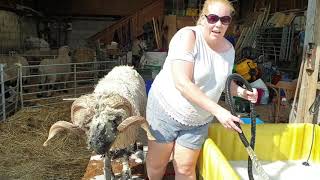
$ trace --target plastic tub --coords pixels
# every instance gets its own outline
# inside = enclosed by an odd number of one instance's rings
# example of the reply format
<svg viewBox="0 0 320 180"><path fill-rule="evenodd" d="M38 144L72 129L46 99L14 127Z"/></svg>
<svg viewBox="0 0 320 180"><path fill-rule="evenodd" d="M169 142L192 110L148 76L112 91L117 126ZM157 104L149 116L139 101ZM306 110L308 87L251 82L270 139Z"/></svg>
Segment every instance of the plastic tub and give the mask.
<svg viewBox="0 0 320 180"><path fill-rule="evenodd" d="M256 141L255 152L259 160L272 162L279 161L294 161L298 160L305 161L308 157L312 141L313 129L313 124L301 124L262 124L256 127ZM199 157L198 168L199 179L214 180L238 180L240 178L228 161L242 161L247 160L248 155L236 132L230 132L218 123L214 123L209 129L208 139L205 142ZM320 138L316 135L320 133L320 128L317 124L315 127L315 136L310 157L310 162L320 164ZM250 137L250 125L243 124L242 128L247 137Z"/></svg>

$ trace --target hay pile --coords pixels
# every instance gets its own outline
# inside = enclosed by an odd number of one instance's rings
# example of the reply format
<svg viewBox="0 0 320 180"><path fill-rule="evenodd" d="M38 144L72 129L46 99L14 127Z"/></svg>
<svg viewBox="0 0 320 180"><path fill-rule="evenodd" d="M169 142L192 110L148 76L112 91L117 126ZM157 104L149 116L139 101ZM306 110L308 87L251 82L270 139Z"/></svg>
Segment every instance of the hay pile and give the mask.
<svg viewBox="0 0 320 180"><path fill-rule="evenodd" d="M0 124L0 179L81 179L84 173L92 152L87 149L87 146L85 140L69 133L56 136L47 147L43 147L42 144L46 140L50 126L56 121L61 120L70 121L70 103L59 107L43 108L25 109L21 110L11 117L5 122Z"/></svg>

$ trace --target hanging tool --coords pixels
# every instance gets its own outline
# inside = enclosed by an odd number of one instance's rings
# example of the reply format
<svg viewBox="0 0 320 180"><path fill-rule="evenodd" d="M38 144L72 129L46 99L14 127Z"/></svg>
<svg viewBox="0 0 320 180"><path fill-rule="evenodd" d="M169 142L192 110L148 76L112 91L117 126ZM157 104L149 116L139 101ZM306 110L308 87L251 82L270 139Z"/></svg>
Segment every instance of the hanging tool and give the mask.
<svg viewBox="0 0 320 180"><path fill-rule="evenodd" d="M246 138L244 133L239 133L239 137L246 149L250 157L249 159L248 157L248 170L249 180L253 180L252 164L253 162L257 171L261 177L262 178L266 180L269 179L268 175L266 174L258 160L253 150L255 145L256 127L256 116L254 107L253 103L250 103L250 107L251 129L251 138L250 145ZM248 90L252 92L253 90L251 86L241 75L235 73L229 76L228 77L226 83L226 98L227 104L228 104L232 115L237 116L236 114L235 107L232 100L231 89L231 85L232 81L243 83ZM235 122L236 125L241 129L242 129L239 122Z"/></svg>
<svg viewBox="0 0 320 180"><path fill-rule="evenodd" d="M314 115L318 114L319 110L320 102L320 95L318 95L312 105L310 106L309 111L310 114ZM302 164L306 166L310 166L309 162L308 162L310 158L312 151L314 141L315 133L315 129L316 123L313 124L313 125L311 145L308 157L306 161L302 163Z"/></svg>

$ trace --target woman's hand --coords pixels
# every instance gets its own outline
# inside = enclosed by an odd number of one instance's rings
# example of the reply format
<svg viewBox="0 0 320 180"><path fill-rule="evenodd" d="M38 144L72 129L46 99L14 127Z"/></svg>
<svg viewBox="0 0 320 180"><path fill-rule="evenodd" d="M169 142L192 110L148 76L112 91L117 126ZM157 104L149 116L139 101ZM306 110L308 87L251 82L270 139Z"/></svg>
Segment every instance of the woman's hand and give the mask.
<svg viewBox="0 0 320 180"><path fill-rule="evenodd" d="M252 103L256 103L258 98L258 93L256 87L255 89L254 87L252 92L248 90L244 90L242 95L240 96L243 98L251 102Z"/></svg>
<svg viewBox="0 0 320 180"><path fill-rule="evenodd" d="M237 122L242 123L242 121L237 117L232 115L230 112L223 108L220 109L215 115L215 116L219 121L225 128L232 129L240 133L242 132L241 129L234 123Z"/></svg>
<svg viewBox="0 0 320 180"><path fill-rule="evenodd" d="M253 90L252 92L239 86L233 81L232 80L231 87L231 95L233 96L237 96L247 100L251 102L252 103L256 103L258 98L258 93L256 88L252 88Z"/></svg>

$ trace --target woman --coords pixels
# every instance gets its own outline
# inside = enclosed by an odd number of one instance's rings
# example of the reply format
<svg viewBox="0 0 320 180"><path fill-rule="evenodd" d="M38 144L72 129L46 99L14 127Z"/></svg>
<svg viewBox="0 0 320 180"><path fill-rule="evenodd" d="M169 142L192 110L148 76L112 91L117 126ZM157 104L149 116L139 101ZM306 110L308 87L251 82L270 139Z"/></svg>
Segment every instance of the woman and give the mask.
<svg viewBox="0 0 320 180"><path fill-rule="evenodd" d="M151 132L156 140L148 140L147 169L149 180L155 180L162 179L164 173L171 154L172 153L174 169L175 169L175 179L180 180L196 179L195 168L199 153L208 131L208 126L214 115L225 128L232 129L241 132L234 122L240 122L239 118L234 116L227 110L217 104L223 90L228 75L231 75L235 52L233 46L223 37L231 21L231 16L234 11L234 9L228 0L206 0L198 21L197 26L183 28L176 33L170 42L168 55L161 71L155 79L149 92L147 108L147 119L149 123ZM257 98L257 94L256 90L252 92L246 90L232 83L231 88L232 94L246 99L255 102Z"/></svg>

